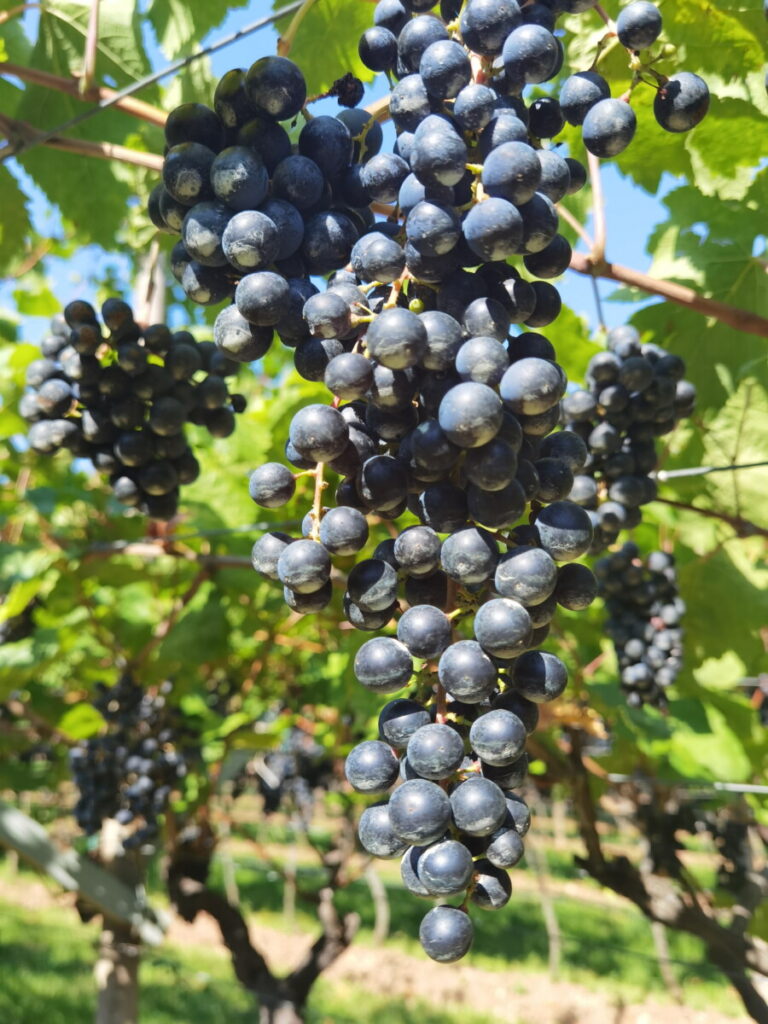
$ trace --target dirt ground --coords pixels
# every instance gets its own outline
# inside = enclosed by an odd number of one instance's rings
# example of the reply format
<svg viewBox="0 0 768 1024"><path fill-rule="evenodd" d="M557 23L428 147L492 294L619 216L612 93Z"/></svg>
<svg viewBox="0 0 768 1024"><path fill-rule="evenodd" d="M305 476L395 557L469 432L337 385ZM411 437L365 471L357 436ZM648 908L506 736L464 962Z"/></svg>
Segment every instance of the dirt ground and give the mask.
<svg viewBox="0 0 768 1024"><path fill-rule="evenodd" d="M449 971L437 964L387 947L373 948L353 945L322 977L333 983L353 985L376 994L405 1000L416 999L438 1005L460 1006L465 1003L475 1014L487 1014L488 1024L732 1024L749 1020L745 1015L726 1016L718 1012L695 1010L685 1006L648 1000L641 1005L623 1006L610 996L570 982L548 980L545 975L512 969L508 972L495 972L456 963ZM269 963L284 971L295 964L312 941L311 936L292 935L251 922L250 931L257 948L269 951ZM41 883L27 881L20 887L0 879L0 900L30 909L73 905L72 894L54 894ZM210 918L200 917L191 925L174 918L168 934L169 945L214 949L217 955L224 955L217 927Z"/></svg>

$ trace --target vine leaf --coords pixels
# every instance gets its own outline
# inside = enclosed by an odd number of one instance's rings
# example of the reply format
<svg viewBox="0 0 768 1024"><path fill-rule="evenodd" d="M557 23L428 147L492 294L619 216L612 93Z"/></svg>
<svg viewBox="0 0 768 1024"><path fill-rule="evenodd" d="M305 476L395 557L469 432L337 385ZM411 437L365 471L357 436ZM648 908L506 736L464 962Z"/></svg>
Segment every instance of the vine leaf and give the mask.
<svg viewBox="0 0 768 1024"><path fill-rule="evenodd" d="M371 25L372 11L370 4L363 2L349 3L349 0L320 0L310 8L302 21L289 55L290 59L300 66L306 80L309 97L326 92L336 79L349 72L363 81L372 81L374 74L362 64L358 54L358 44L360 36ZM276 22L278 31L285 31L292 18L287 17ZM272 7L276 10L285 5L284 0L277 0Z"/></svg>

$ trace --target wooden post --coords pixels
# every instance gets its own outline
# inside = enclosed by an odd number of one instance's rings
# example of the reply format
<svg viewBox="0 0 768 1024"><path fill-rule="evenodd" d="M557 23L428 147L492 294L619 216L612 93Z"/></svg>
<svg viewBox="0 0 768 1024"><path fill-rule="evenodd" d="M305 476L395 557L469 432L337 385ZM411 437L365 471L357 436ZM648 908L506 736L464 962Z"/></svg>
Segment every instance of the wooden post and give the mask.
<svg viewBox="0 0 768 1024"><path fill-rule="evenodd" d="M104 915L94 973L97 990L97 1001L95 1024L138 1024L140 939L131 925ZM125 831L113 818L103 821L100 839L100 852L102 864L123 882L135 887L141 878L139 855L124 852L122 841Z"/></svg>

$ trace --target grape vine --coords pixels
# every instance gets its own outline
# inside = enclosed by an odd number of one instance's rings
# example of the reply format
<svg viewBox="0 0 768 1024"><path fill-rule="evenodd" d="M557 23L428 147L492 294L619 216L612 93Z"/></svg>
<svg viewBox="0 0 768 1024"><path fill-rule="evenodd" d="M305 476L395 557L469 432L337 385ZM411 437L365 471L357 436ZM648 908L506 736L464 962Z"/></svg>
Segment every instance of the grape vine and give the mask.
<svg viewBox="0 0 768 1024"><path fill-rule="evenodd" d="M291 349L300 375L326 384L333 400L304 407L293 417L286 440L286 464L267 462L250 475L250 497L263 508L279 508L292 499L302 476L314 480L314 492L300 539L272 531L254 543L253 564L260 573L281 583L288 606L299 613L321 612L333 598L333 560L347 568L343 611L354 628L377 633L397 618L396 635L375 636L360 647L353 666L358 681L375 693L410 692L384 706L378 737L355 746L346 762L346 778L358 792L382 795L400 781L389 801L369 807L360 820L360 840L370 854L402 858L403 883L416 895L463 900L431 910L422 921L420 939L429 956L446 963L462 957L473 941L467 905L496 910L510 899L509 869L520 859L530 815L517 792L526 777L525 737L535 728L539 705L564 691L568 670L556 656L540 651L558 604L576 610L588 607L598 588L591 570L575 561L594 544L592 514L570 499L575 477L596 460L598 430L589 434L592 456L578 431L557 431L567 381L549 339L535 331L557 319L561 299L549 280L570 264L571 246L559 232L555 202L586 184L585 167L542 143L572 123L594 156L615 156L631 142L637 124L627 97L612 99L609 85L594 69L568 78L559 97L522 98L522 90L556 76L565 56L554 30L558 11L543 3L521 8L512 0L444 2L438 19L423 4L381 0L359 46L364 64L395 79L387 107L398 134L393 152L382 152L382 129L364 110L311 117L301 70L286 57L262 58L249 69L228 71L215 90L214 109L188 103L169 115L163 179L150 200L150 217L160 229L182 234L173 254L173 272L193 301L214 305L235 296L215 322L219 348L241 362L261 357L276 334ZM625 372L622 384L637 419L654 424L630 438L625 479L656 467L638 460L636 448L675 423L678 370L631 338L612 361L635 358L640 385ZM616 29L640 81L640 52L655 42L662 23L655 6L640 3ZM665 79L656 102L657 121L670 131L692 126L707 110ZM390 524L391 533L357 564L375 523ZM625 527L651 491L621 496ZM280 122L304 116L296 153ZM599 405L604 430L617 432L616 409ZM339 477L333 507L324 502L329 473ZM507 261L520 256L531 281ZM310 279L329 274L324 293ZM586 11L592 3L570 3L570 12ZM411 525L393 525L409 512Z"/></svg>

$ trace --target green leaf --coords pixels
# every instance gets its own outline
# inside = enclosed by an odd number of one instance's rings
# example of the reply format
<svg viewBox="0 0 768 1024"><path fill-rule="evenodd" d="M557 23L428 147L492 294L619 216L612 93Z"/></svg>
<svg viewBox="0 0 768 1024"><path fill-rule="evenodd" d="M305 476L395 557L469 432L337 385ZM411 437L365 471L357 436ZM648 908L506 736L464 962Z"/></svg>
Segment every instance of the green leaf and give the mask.
<svg viewBox="0 0 768 1024"><path fill-rule="evenodd" d="M57 728L59 732L73 740L85 739L98 734L104 728L105 722L102 716L91 704L79 703L66 711L57 722Z"/></svg>
<svg viewBox="0 0 768 1024"><path fill-rule="evenodd" d="M236 0L228 3L214 2L207 0L152 0L148 10L148 17L163 51L168 58L174 58L198 49L201 42L210 30L220 24L230 11L247 5L247 0Z"/></svg>
<svg viewBox="0 0 768 1024"><path fill-rule="evenodd" d="M335 80L350 72L365 83L373 80L375 74L362 64L358 52L358 45L361 34L372 24L372 8L365 2L350 3L346 0L315 0L303 18L289 53L289 58L299 65L305 77L309 98L328 91ZM285 33L292 21L291 15L277 21L278 32ZM285 5L284 0L275 0L273 10Z"/></svg>
<svg viewBox="0 0 768 1024"><path fill-rule="evenodd" d="M721 711L709 705L704 710L709 731L695 732L688 729L674 730L669 747L670 764L683 777L701 778L735 782L744 781L750 778L751 768L750 759L744 748L743 738Z"/></svg>
<svg viewBox="0 0 768 1024"><path fill-rule="evenodd" d="M653 277L688 284L698 291L730 305L768 317L768 291L765 287L765 268L761 257L752 255L753 248L760 244L763 228L761 213L768 204L768 170L764 169L757 175L744 200L736 201L704 197L692 186L681 187L664 198L670 216L656 229L648 244L654 258L649 272ZM753 363L764 371L766 360L765 339L734 330L693 310L668 303L658 303L646 308L632 318L633 323L669 350L685 357L688 377L696 384L698 410L702 412L709 407L720 408L731 394L726 379L738 380L744 364Z"/></svg>
<svg viewBox="0 0 768 1024"><path fill-rule="evenodd" d="M0 168L0 274L6 274L26 248L26 243L31 230L28 208L28 199L16 180L4 164Z"/></svg>
<svg viewBox="0 0 768 1024"><path fill-rule="evenodd" d="M17 583L12 586L5 599L0 606L0 622L4 622L22 613L33 599L40 591L43 582L38 578Z"/></svg>
<svg viewBox="0 0 768 1024"><path fill-rule="evenodd" d="M19 161L49 199L58 206L64 218L76 225L81 238L111 247L133 195L135 172L122 170L114 163L71 153L52 152L43 145L21 153ZM100 4L98 55L96 69L98 77L120 87L130 84L149 72L150 66L143 49L140 20L134 4L128 0L103 0ZM91 3L78 3L73 0L56 0L41 13L38 37L29 60L33 66L66 78L81 71ZM24 90L16 114L17 118L41 129L51 128L81 113L84 105L72 96L38 86L27 85ZM160 129L136 121L112 107L69 131L70 135L86 139L122 144L138 131L146 149L162 147ZM152 103L158 95L157 87L150 87L143 94L144 99Z"/></svg>
<svg viewBox="0 0 768 1024"><path fill-rule="evenodd" d="M13 295L18 312L23 315L49 317L60 311L60 302L52 292L47 277L39 268L24 275L24 287L15 289Z"/></svg>
<svg viewBox="0 0 768 1024"><path fill-rule="evenodd" d="M182 665L199 664L222 657L227 653L229 626L226 613L220 602L212 597L216 589L210 586L201 588L201 595L196 601L196 606L187 611L170 632L160 647L160 655L164 661L177 663Z"/></svg>

